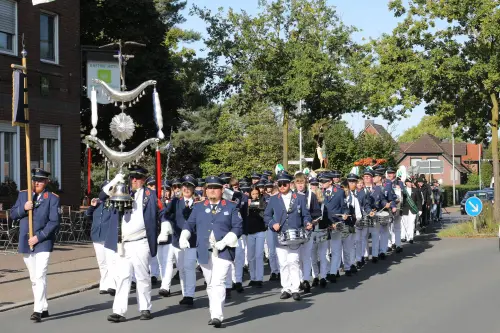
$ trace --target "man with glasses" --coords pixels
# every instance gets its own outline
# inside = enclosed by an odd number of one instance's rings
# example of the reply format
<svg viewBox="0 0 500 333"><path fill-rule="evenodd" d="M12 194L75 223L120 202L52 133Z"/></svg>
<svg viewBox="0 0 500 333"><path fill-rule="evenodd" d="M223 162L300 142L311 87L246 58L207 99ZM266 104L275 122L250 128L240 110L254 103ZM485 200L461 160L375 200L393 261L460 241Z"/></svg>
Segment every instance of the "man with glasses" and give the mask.
<svg viewBox="0 0 500 333"><path fill-rule="evenodd" d="M208 199L203 202L196 203L190 216L184 225L179 241L180 249L191 248L189 240L195 233L197 237L197 255L207 286L207 292L209 300L210 319L208 324L220 329L223 319L223 308L226 296L226 279L235 257L235 248L243 231L241 215L235 203L222 199L223 187L223 181L218 176L208 176L206 180L206 193Z"/></svg>
<svg viewBox="0 0 500 333"><path fill-rule="evenodd" d="M264 213L264 221L274 233L285 232L290 229L299 229L304 227L308 230L312 230L312 223L311 216L307 207L307 200L303 194L290 192L290 184L292 177L288 174L283 172L278 175L278 182L279 194L271 197ZM301 299L299 292L300 282L300 275L299 256L301 244L297 247L285 246L276 244L276 252L278 259L280 270L282 289L281 299L287 299L291 297L297 301Z"/></svg>
<svg viewBox="0 0 500 333"><path fill-rule="evenodd" d="M172 245L168 252L168 258L166 264L166 278L163 282L158 295L169 298L173 269L174 260L179 272L179 276L183 298L179 303L180 305L193 306L196 283L196 264L197 260L196 253L196 235L190 238L190 247L182 250L179 243L181 233L185 223L189 218L194 207L194 191L198 184L197 179L191 175L185 175L182 179L182 198L173 198L166 208L166 216L173 226L173 236Z"/></svg>
<svg viewBox="0 0 500 333"><path fill-rule="evenodd" d="M40 168L31 169L32 177L32 183L33 193L30 194L26 191L20 191L16 202L10 211L10 217L14 220L20 220L20 226L18 252L23 254L23 259L29 272L34 298L34 311L30 319L36 322L40 322L42 318L49 317L46 292L47 288L47 272L50 255L53 250L55 239L55 234L59 226L60 217L59 212L60 204L58 196L46 190L46 187L49 182L50 173ZM28 216L31 209L33 212L33 236L29 238L29 223Z"/></svg>
<svg viewBox="0 0 500 333"><path fill-rule="evenodd" d="M126 321L125 315L128 307L128 301L133 275L136 279L137 301L141 313L140 320L147 320L152 319L151 311L151 281L149 271L149 258L156 256L157 250L158 232L157 228L158 216L163 217L162 204L157 198L155 191L148 189L145 185L148 174L147 170L140 166L134 165L128 168L132 199L132 210L126 212L120 222L115 218L110 221L109 231L105 243L106 248L117 252L118 233L114 230L118 230L118 223L121 223L123 251L115 255L116 263L114 269L116 276L116 294L113 305L113 314L108 316L108 321L117 323ZM100 199L104 201L110 196L113 187L123 180L123 174L117 174L113 180L101 190Z"/></svg>
<svg viewBox="0 0 500 333"><path fill-rule="evenodd" d="M326 172L319 175L319 180L322 186L324 198L324 207L322 219L326 221L332 231L334 231L337 223L346 221L349 211L345 200L346 196L344 190L339 185L333 184L333 181L340 178L339 173L330 172ZM340 232L332 232L330 241L331 257L330 270L328 275L327 273L327 280L332 283L336 283L336 279L340 267L342 254L342 240Z"/></svg>

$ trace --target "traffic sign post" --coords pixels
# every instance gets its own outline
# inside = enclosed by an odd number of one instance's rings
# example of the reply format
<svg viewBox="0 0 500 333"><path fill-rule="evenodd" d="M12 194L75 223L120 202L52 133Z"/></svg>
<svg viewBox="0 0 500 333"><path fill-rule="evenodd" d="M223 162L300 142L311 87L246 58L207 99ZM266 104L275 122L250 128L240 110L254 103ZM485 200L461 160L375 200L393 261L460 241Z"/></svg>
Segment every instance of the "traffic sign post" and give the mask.
<svg viewBox="0 0 500 333"><path fill-rule="evenodd" d="M465 210L468 215L472 217L473 217L474 230L477 232L477 216L481 213L483 208L483 204L481 200L476 197L472 197L468 199L467 200L465 204Z"/></svg>

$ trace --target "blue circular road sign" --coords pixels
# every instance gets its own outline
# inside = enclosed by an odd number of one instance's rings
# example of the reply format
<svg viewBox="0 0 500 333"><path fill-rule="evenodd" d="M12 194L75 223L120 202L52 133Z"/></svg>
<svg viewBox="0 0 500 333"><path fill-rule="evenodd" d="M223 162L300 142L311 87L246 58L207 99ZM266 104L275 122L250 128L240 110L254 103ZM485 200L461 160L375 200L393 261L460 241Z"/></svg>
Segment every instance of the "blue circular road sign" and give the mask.
<svg viewBox="0 0 500 333"><path fill-rule="evenodd" d="M483 204L481 200L477 197L471 197L466 201L465 206L465 210L466 212L469 216L474 217L478 216L481 212L483 208Z"/></svg>

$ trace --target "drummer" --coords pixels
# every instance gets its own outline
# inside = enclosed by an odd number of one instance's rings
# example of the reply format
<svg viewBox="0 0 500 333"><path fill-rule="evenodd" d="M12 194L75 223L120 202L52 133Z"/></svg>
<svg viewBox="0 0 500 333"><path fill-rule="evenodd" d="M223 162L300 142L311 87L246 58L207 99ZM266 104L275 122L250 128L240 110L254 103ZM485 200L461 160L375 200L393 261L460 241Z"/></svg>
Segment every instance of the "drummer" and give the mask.
<svg viewBox="0 0 500 333"><path fill-rule="evenodd" d="M307 207L306 197L302 194L298 193L292 193L290 189L290 184L292 177L288 174L283 172L278 175L278 179L279 195L271 196L264 214L264 219L270 230L276 233L286 233L287 231L298 230L302 228L309 230L313 228L311 216ZM300 279L299 253L301 245L289 246L285 246L278 243L276 249L280 270L282 289L281 299L287 299L291 297L298 302L301 298L299 293Z"/></svg>
<svg viewBox="0 0 500 333"><path fill-rule="evenodd" d="M346 223L349 227L349 235L343 240L344 252L344 270L347 276L351 276L352 274L357 272L357 268L355 265L356 260L355 251L356 229L354 226L356 222L361 220L362 216L361 208L358 200L356 196L356 186L359 176L352 173L347 176L347 183L344 189L346 193L346 200L350 215Z"/></svg>
<svg viewBox="0 0 500 333"><path fill-rule="evenodd" d="M374 174L371 169L366 168L363 172L363 177L361 187L359 181L357 187L356 196L359 202L364 217L368 216L373 217L375 213L373 212L374 205L372 195L371 197L372 179ZM356 233L355 245L356 249L356 266L358 270L365 264L368 259L368 234L370 228L366 227L358 227Z"/></svg>
<svg viewBox="0 0 500 333"><path fill-rule="evenodd" d="M322 215L320 206L316 194L308 189L307 179L306 175L301 172L296 173L294 182L296 187L296 192L305 195L307 202L307 207L313 220L314 221L318 222ZM304 243L301 247L300 255L301 289L306 293L308 293L312 290L309 282L311 275L311 261L313 242L313 238L310 238L308 242Z"/></svg>

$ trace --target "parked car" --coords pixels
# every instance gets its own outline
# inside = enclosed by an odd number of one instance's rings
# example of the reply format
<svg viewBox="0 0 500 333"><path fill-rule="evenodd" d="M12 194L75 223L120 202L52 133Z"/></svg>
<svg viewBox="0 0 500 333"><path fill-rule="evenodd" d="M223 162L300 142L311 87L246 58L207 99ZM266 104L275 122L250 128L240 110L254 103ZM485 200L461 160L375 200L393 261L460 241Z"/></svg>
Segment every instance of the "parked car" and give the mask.
<svg viewBox="0 0 500 333"><path fill-rule="evenodd" d="M462 215L466 215L465 207L466 200L473 196L477 197L483 201L485 202L488 201L492 203L494 202L494 194L492 191L486 190L478 190L476 191L468 191L465 195L460 204L460 210Z"/></svg>

